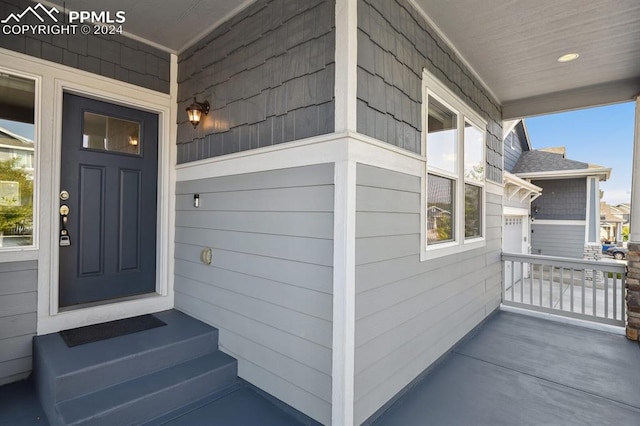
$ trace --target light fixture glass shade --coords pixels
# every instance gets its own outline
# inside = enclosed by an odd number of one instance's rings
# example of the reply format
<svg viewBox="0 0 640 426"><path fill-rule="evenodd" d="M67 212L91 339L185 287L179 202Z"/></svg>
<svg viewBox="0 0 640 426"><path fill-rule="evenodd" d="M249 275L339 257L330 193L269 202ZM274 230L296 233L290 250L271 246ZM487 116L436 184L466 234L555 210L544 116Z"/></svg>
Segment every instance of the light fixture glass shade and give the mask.
<svg viewBox="0 0 640 426"><path fill-rule="evenodd" d="M194 105L189 106L191 107L187 109L188 117L189 121L193 124L194 127L197 127L201 119L201 116L202 112L198 105Z"/></svg>
<svg viewBox="0 0 640 426"><path fill-rule="evenodd" d="M203 113L208 114L210 107L208 101L205 101L201 103L196 101L196 99L194 96L194 102L190 106L186 108L189 120L195 128L196 128L200 121Z"/></svg>

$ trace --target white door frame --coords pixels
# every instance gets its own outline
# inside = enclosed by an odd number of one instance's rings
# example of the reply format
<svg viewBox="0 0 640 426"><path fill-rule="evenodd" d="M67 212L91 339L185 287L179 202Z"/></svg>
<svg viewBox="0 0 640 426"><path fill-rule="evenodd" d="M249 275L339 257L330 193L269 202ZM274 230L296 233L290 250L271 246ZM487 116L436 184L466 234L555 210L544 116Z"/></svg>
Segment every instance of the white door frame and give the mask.
<svg viewBox="0 0 640 426"><path fill-rule="evenodd" d="M4 49L0 49L0 68L37 79L41 88L36 94L36 119L40 119L36 126L36 178L34 196L34 213L36 233L35 248L7 253L0 253L0 262L38 259L38 290L37 335L173 308L173 267L175 186L177 90L177 56L171 55L171 94L164 94ZM65 91L155 113L159 115L158 201L156 263L156 294L104 304L62 311L58 307L58 268L59 202L58 197L60 176L62 125L62 98Z"/></svg>

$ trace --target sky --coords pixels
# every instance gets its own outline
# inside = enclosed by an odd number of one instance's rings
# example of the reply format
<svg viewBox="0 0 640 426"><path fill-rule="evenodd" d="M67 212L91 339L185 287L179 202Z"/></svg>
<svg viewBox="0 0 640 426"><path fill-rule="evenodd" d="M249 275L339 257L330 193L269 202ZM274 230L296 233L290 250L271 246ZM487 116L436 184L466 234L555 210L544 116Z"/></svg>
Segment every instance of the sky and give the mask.
<svg viewBox="0 0 640 426"><path fill-rule="evenodd" d="M533 149L562 146L566 146L566 157L573 160L595 164L612 169L610 179L605 182L600 182L600 189L604 191L603 200L612 205L630 202L632 161L634 137L635 102L624 103L524 119Z"/></svg>

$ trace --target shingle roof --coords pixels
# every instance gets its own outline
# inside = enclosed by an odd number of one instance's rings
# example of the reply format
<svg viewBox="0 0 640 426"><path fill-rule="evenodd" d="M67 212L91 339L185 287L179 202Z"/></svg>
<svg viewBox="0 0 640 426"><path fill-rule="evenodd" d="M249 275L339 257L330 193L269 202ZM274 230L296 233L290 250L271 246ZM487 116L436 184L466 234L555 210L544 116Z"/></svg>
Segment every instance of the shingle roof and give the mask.
<svg viewBox="0 0 640 426"><path fill-rule="evenodd" d="M34 147L34 143L25 138L22 138L0 127L0 145L20 148L31 149L31 151Z"/></svg>
<svg viewBox="0 0 640 426"><path fill-rule="evenodd" d="M552 171L573 170L585 169L589 168L589 164L582 162L563 158L563 155L556 153L535 150L533 151L526 151L522 153L512 172L514 174Z"/></svg>

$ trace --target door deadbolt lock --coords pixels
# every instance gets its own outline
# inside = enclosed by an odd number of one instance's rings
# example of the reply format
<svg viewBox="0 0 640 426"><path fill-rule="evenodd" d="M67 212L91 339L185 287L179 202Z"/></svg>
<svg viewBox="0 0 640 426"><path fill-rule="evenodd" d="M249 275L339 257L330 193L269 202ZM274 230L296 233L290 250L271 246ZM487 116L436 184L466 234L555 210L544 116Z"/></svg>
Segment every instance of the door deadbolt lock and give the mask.
<svg viewBox="0 0 640 426"><path fill-rule="evenodd" d="M69 199L69 195L68 191L64 190L62 190L59 195L60 199L63 201L65 201Z"/></svg>

